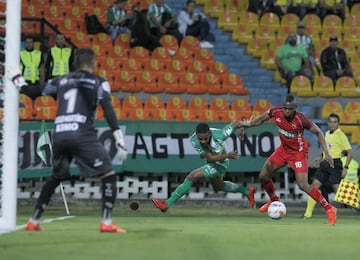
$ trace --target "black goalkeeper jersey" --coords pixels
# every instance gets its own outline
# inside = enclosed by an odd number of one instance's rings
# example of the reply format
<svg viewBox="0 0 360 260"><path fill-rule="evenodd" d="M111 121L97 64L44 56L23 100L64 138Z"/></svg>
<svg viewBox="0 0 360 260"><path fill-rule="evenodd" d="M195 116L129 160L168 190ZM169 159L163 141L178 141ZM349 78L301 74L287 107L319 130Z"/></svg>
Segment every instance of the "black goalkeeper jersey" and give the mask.
<svg viewBox="0 0 360 260"><path fill-rule="evenodd" d="M110 95L110 87L108 81L91 73L84 71L77 71L49 80L42 93L44 95L50 95L56 97L58 104L58 108L55 122L54 135L61 135L85 137L94 136L95 131L94 122L97 105L100 104L104 111L105 116L110 127L115 131L118 127L117 120L114 112L111 106Z"/></svg>

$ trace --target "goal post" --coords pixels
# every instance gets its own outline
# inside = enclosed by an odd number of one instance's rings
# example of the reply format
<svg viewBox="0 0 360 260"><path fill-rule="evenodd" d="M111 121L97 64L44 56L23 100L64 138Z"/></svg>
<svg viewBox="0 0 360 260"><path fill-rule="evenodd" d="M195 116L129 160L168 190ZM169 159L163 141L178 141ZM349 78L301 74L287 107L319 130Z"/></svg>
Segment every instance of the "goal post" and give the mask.
<svg viewBox="0 0 360 260"><path fill-rule="evenodd" d="M18 156L18 135L19 131L18 100L18 92L10 80L6 76L3 77L4 85L4 105L3 132L3 140L2 147L3 151L1 175L1 179L0 184L1 192L0 223L0 231L10 231L16 229L17 188ZM6 2L5 23L5 74L7 69L19 66L21 31L21 0L1 0L1 2Z"/></svg>

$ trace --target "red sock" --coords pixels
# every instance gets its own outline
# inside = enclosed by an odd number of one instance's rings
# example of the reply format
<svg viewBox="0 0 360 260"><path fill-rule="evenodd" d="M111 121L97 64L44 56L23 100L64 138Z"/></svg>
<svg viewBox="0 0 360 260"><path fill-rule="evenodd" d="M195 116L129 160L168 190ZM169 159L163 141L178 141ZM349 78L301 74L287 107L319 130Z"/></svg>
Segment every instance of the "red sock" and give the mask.
<svg viewBox="0 0 360 260"><path fill-rule="evenodd" d="M281 199L276 195L275 190L274 184L271 178L267 183L263 183L262 185L263 189L264 189L272 201L278 201Z"/></svg>
<svg viewBox="0 0 360 260"><path fill-rule="evenodd" d="M327 203L329 202L327 201L316 187L313 187L309 193L307 194L310 196L326 210L330 209L332 208L331 204Z"/></svg>

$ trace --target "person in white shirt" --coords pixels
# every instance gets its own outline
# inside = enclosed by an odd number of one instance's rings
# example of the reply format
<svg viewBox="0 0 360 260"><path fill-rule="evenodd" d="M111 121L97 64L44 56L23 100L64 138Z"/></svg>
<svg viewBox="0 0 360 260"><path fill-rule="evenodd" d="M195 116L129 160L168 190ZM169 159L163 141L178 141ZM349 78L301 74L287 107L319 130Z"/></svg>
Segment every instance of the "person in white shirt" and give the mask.
<svg viewBox="0 0 360 260"><path fill-rule="evenodd" d="M215 46L206 40L210 30L210 26L206 19L205 15L201 13L195 13L194 10L197 4L192 0L188 0L185 7L179 14L177 19L179 26L179 31L185 36L189 35L194 36L199 38L201 48L212 48Z"/></svg>

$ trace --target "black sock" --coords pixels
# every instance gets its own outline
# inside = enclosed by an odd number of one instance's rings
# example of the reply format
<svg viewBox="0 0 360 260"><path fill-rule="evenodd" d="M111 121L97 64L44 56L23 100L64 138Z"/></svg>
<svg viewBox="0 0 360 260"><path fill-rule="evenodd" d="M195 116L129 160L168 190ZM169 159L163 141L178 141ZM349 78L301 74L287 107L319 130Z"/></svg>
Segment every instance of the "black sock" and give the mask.
<svg viewBox="0 0 360 260"><path fill-rule="evenodd" d="M34 212L32 216L32 219L37 220L39 220L42 214L49 202L56 188L60 183L60 180L55 178L54 176L51 176L47 181L42 188L41 192L36 205L35 208Z"/></svg>
<svg viewBox="0 0 360 260"><path fill-rule="evenodd" d="M102 218L106 221L110 221L111 219L112 210L114 206L116 196L117 192L116 182L117 180L117 176L113 174L102 179L102 192L103 208L102 210L103 214Z"/></svg>

